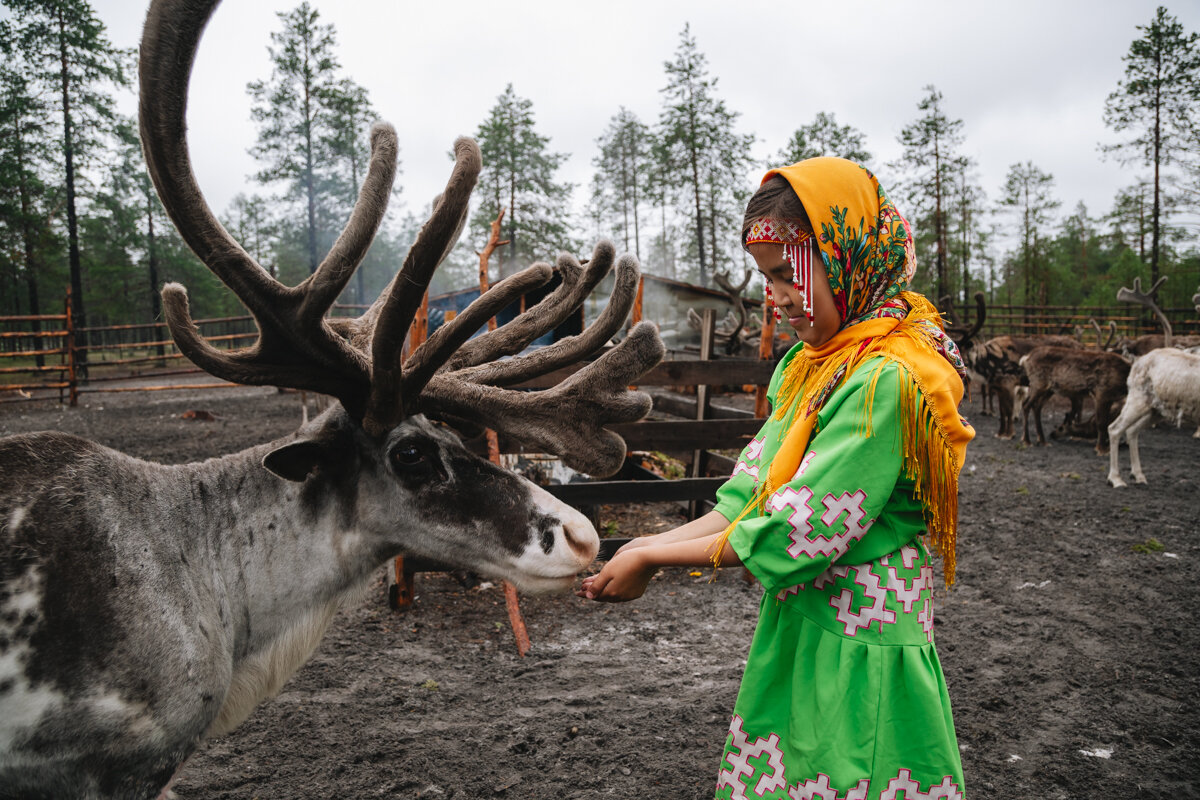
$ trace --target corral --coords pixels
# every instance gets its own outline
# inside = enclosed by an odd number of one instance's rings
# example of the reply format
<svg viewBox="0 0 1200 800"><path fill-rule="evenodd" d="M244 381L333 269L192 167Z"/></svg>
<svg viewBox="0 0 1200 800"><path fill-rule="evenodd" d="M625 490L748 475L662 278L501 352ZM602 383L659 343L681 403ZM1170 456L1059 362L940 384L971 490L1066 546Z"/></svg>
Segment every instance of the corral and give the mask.
<svg viewBox="0 0 1200 800"><path fill-rule="evenodd" d="M383 570L363 602L340 613L311 662L231 736L209 742L187 765L175 789L181 798L289 797L570 798L634 797L669 800L709 797L761 592L737 571L664 571L644 599L621 606L590 605L570 596L524 597L521 603L534 647L525 659L516 656L499 587L464 587L451 576L422 576L412 611L401 615L387 609ZM1188 428L1159 427L1142 436L1149 485L1116 491L1105 485L1106 463L1086 441L1059 441L1044 449L992 438L994 424L967 403L963 410L980 428L963 473L958 584L937 594L937 638L953 702L970 796L979 798L1184 797L1200 793L1200 711L1200 644L1189 601L1200 574L1197 442ZM297 398L269 390L239 389L220 392L89 397L75 410L40 401L1 407L0 433L53 429L75 432L140 457L174 463L230 452L294 430L299 412ZM602 528L622 536L653 532L680 520L673 504L602 508ZM209 410L216 421L185 420L183 411ZM1048 423L1061 419L1063 407L1051 405Z"/></svg>

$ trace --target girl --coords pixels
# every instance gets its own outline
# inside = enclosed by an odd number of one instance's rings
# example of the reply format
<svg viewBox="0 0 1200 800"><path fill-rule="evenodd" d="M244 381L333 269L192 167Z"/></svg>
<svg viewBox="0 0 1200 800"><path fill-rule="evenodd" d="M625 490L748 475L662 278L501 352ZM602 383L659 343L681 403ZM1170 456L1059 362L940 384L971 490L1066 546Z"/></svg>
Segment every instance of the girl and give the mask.
<svg viewBox="0 0 1200 800"><path fill-rule="evenodd" d="M769 298L802 340L779 362L768 391L775 412L743 452L729 481L718 491L716 510L675 530L630 541L598 574L585 579L579 596L610 602L639 598L659 566L744 563L766 588L720 769L716 797L824 800L962 799L960 759L944 680L933 642L931 546L942 558L946 584L953 582L958 476L973 431L956 411L962 396L962 361L928 300L906 289L915 269L911 231L869 170L844 159L817 158L769 172L747 207L742 241L767 281Z"/></svg>

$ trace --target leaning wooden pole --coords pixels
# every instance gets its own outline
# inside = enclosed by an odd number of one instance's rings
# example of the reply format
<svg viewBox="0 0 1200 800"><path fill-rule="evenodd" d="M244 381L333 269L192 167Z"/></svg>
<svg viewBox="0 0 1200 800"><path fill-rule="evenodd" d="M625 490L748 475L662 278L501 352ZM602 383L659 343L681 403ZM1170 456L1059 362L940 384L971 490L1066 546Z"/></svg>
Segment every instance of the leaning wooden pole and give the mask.
<svg viewBox="0 0 1200 800"><path fill-rule="evenodd" d="M479 289L481 295L489 289L488 263L491 255L498 247L510 244L509 240L500 241L501 224L507 209L502 207L499 211L498 216L491 222L489 238L482 251L478 252L479 260ZM488 331L495 330L497 324L494 317L488 320Z"/></svg>
<svg viewBox="0 0 1200 800"><path fill-rule="evenodd" d="M763 301L763 316L759 355L759 360L770 360L773 356L775 329L775 319L769 302ZM767 395L767 386L761 385L756 388L755 399L755 417L764 418L769 415L769 405Z"/></svg>
<svg viewBox="0 0 1200 800"><path fill-rule="evenodd" d="M531 646L526 626L521 613L516 587L507 581L502 581L508 614L516 643L519 657L525 657ZM488 263L491 255L497 247L507 245L509 240L500 240L501 225L506 209L502 207L495 220L491 221L489 238L482 251L479 251L479 289L481 297L489 288ZM486 432L489 458L494 464L500 465L498 438L496 430L488 429ZM488 331L494 331L497 326L496 318L492 317L488 321Z"/></svg>
<svg viewBox="0 0 1200 800"><path fill-rule="evenodd" d="M389 605L396 610L406 610L410 608L415 597L414 573L406 567L404 555L400 555L394 558L394 581L389 591ZM405 348L405 358L428 338L428 319L429 295L427 290L421 304L410 328L409 336Z"/></svg>

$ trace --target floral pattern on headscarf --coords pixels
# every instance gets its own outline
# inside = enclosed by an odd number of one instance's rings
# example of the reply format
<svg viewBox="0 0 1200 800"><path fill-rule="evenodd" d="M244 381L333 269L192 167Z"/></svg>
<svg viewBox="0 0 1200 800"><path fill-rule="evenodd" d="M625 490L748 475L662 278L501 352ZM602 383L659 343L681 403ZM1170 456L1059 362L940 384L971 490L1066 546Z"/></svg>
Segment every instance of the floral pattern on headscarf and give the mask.
<svg viewBox="0 0 1200 800"><path fill-rule="evenodd" d="M764 181L777 174L785 178L802 203L813 225L833 298L842 322L839 330L879 316L903 317L908 308L898 295L907 290L917 266L912 228L892 202L874 174L862 165L842 158L819 157L767 172ZM937 342L937 348L961 375L965 375L965 366L955 343L932 323L929 332Z"/></svg>

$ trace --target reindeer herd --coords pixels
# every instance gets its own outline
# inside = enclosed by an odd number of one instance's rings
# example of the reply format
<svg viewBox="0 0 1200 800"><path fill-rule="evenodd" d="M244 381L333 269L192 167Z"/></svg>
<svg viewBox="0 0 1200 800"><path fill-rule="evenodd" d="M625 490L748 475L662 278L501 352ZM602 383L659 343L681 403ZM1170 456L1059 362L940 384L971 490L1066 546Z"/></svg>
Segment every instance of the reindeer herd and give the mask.
<svg viewBox="0 0 1200 800"><path fill-rule="evenodd" d="M1120 473L1118 457L1121 435L1128 441L1134 482L1146 483L1138 449L1138 432L1159 419L1177 425L1200 425L1200 336L1174 336L1169 321L1152 298L1166 277L1162 278L1146 293L1137 278L1132 289L1120 288L1117 299L1147 306L1156 316L1164 332L1132 338L1118 337L1113 323L1106 337L1100 325L1091 321L1098 337L1094 347L1084 346L1081 335L1002 336L983 341L975 341L986 314L981 293L976 296L979 312L975 327L968 329L951 316L946 328L960 345L972 385L980 386L985 415L993 398L998 406L998 438L1013 438L1018 408L1023 425L1022 443L1030 444L1029 421L1032 416L1039 446L1047 444L1040 415L1046 401L1056 393L1068 399L1071 407L1057 431L1069 435L1095 436L1097 454L1110 456L1108 482L1116 488L1127 486ZM1093 416L1083 419L1084 399L1093 401ZM1192 299L1200 315L1200 291Z"/></svg>

